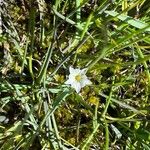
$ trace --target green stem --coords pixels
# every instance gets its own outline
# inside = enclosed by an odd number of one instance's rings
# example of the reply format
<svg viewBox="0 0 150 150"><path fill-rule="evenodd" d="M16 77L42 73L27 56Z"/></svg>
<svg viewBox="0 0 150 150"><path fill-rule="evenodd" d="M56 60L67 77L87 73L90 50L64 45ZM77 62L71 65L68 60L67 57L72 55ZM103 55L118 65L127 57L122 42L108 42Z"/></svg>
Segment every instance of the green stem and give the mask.
<svg viewBox="0 0 150 150"><path fill-rule="evenodd" d="M46 74L46 73L49 63L50 60L53 52L53 48L55 36L56 30L56 28L53 35L53 39L50 45L49 46L46 56L46 57L42 66L40 72L36 81L36 84L40 84L41 83L43 78Z"/></svg>
<svg viewBox="0 0 150 150"><path fill-rule="evenodd" d="M147 78L148 78L149 86L150 84L150 73L148 68L149 68L146 62L147 61L143 61L144 69L145 67ZM144 59L144 56L141 50L138 45L139 44L136 44L137 52L140 58L143 59Z"/></svg>
<svg viewBox="0 0 150 150"><path fill-rule="evenodd" d="M36 14L35 7L34 7L32 8L31 8L29 16L30 16L29 25L29 32L28 30L29 34L29 37L31 42L29 56L29 69L32 79L34 79L33 69L32 62L32 58L34 46L34 42L35 36L34 37L35 26L35 22ZM31 1L31 6L33 3L33 1Z"/></svg>
<svg viewBox="0 0 150 150"><path fill-rule="evenodd" d="M78 8L76 12L76 22L77 26L81 26L80 23L81 17L81 13L80 0L76 0L76 8ZM77 27L76 32L76 37L78 40L79 36L79 29Z"/></svg>
<svg viewBox="0 0 150 150"><path fill-rule="evenodd" d="M105 124L105 145L104 150L108 150L109 148L109 133L108 124L106 120L104 120Z"/></svg>
<svg viewBox="0 0 150 150"><path fill-rule="evenodd" d="M105 119L105 115L109 106L111 100L113 89L114 82L115 76L113 76L112 86L111 87L109 96L107 100L105 108L102 114L102 118L103 116Z"/></svg>
<svg viewBox="0 0 150 150"><path fill-rule="evenodd" d="M92 140L98 129L100 125L101 124L97 124L97 125L89 137L86 141L86 142L83 146L81 150L86 150L86 148L88 145Z"/></svg>

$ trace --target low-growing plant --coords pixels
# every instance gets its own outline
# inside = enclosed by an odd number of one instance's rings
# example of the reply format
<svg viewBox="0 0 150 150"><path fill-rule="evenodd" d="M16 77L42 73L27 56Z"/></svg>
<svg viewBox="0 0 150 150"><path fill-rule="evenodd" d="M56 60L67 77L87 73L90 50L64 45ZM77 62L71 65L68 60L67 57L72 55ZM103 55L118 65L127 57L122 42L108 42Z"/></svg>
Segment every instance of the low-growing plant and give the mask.
<svg viewBox="0 0 150 150"><path fill-rule="evenodd" d="M150 46L150 5L149 0L101 0L65 0L55 0L51 1L45 0L18 0L0 1L0 44L1 49L0 56L0 82L0 150L25 150L29 149L36 150L107 150L111 149L114 150L150 150L150 113L149 99L150 95L150 74L149 70L150 62L150 56L149 52Z"/></svg>

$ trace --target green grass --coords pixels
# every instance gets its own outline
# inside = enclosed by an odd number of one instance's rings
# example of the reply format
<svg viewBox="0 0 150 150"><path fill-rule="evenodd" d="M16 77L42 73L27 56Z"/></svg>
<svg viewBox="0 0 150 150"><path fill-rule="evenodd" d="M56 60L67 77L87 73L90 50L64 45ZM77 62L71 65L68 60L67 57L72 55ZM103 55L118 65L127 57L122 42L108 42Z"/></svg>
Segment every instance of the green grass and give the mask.
<svg viewBox="0 0 150 150"><path fill-rule="evenodd" d="M85 0L58 0L52 1L42 0L31 1L24 0L18 1L4 2L0 8L0 20L3 20L0 24L0 45L1 49L0 54L0 130L0 150L32 150L90 150L95 149L114 150L118 149L123 150L150 150L150 107L149 103L150 95L150 52L150 7L149 0L116 0L112 1L104 0L95 0L91 1ZM92 81L92 85L84 87L78 94L74 89L68 86L64 83L68 78L70 66L82 69L87 67L87 77Z"/></svg>

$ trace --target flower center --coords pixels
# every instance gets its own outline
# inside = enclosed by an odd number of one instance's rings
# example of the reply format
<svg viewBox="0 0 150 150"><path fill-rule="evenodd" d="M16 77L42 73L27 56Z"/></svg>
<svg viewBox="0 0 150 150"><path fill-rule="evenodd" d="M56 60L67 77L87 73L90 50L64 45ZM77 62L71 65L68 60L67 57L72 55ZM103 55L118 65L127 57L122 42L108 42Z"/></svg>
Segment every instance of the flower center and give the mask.
<svg viewBox="0 0 150 150"><path fill-rule="evenodd" d="M81 75L76 75L75 78L77 82L78 80L78 83L81 79Z"/></svg>

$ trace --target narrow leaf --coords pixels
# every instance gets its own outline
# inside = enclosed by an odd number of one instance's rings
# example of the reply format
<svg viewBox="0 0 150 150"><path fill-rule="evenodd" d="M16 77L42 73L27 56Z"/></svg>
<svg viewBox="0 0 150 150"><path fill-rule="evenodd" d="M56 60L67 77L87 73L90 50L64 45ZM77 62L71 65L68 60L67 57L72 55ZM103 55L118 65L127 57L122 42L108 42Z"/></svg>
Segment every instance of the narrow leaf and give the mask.
<svg viewBox="0 0 150 150"><path fill-rule="evenodd" d="M124 21L129 24L139 29L147 28L144 30L146 31L150 31L150 26L149 28L150 25L141 21L137 19L135 19L131 17L126 15L120 14L114 11L105 11L105 13L114 17L116 17L122 21Z"/></svg>

